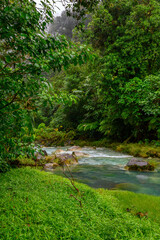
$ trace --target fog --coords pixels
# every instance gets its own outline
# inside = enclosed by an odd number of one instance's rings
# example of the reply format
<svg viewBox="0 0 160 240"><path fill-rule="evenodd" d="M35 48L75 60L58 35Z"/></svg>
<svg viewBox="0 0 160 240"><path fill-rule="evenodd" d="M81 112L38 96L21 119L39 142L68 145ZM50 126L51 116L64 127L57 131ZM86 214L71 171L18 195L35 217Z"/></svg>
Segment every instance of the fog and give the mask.
<svg viewBox="0 0 160 240"><path fill-rule="evenodd" d="M54 7L55 12L54 16L60 16L62 11L64 10L64 7L60 1L61 0L56 0L58 1L55 0L56 3L53 4L53 2L54 1L50 0L50 2ZM40 0L35 0L35 1L37 4L37 6L40 6Z"/></svg>

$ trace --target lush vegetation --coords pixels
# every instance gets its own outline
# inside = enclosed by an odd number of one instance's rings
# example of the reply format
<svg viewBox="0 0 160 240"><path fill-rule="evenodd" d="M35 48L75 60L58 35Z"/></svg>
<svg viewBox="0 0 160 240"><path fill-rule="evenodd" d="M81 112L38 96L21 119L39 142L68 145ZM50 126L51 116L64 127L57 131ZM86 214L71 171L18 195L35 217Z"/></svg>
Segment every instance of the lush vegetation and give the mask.
<svg viewBox="0 0 160 240"><path fill-rule="evenodd" d="M160 4L159 0L89 0L63 1L66 9L61 15L54 20L54 9L49 0L40 0L41 4L37 7L34 0L2 0L0 4L0 24L1 34L0 47L1 51L0 74L0 172L6 172L12 166L31 166L44 165L48 160L35 158L35 143L40 143L44 145L68 145L73 144L111 147L118 151L126 152L135 156L160 158ZM69 180L38 170L27 168L18 168L1 174L0 179L0 211L1 239L7 240L14 239L96 239L145 239L151 240L160 239L159 225L160 217L160 198L120 191L94 190L84 185L75 183L75 189ZM49 25L51 34L46 33ZM158 160L152 164L159 164Z"/></svg>
<svg viewBox="0 0 160 240"><path fill-rule="evenodd" d="M97 140L105 138L118 142L126 142L153 141L158 147L160 135L160 57L160 50L159 46L160 38L160 4L158 0L144 1L125 0L121 1L111 0L107 1L75 1L74 4L65 2L66 11L50 25L51 33L57 33L48 35L45 26L53 21L53 8L48 0L41 1L41 7L37 8L34 1L23 1L17 0L13 1L3 0L1 4L0 20L1 24L1 55L0 74L1 78L0 85L0 165L6 170L11 162L21 156L26 154L30 157L34 152L32 143L38 139L43 142L50 138L50 143L65 144L65 142L79 139L84 140L88 138ZM46 124L46 131L40 132L42 125L38 128L39 124ZM86 16L85 23L79 20ZM71 31L77 22L79 26ZM68 39L60 34L67 34ZM37 128L36 134L32 127ZM72 25L70 31L68 25ZM68 38L72 37L72 42Z"/></svg>
<svg viewBox="0 0 160 240"><path fill-rule="evenodd" d="M64 130L75 129L84 136L101 138L103 135L115 141L123 141L158 140L160 137L160 77L159 73L160 53L159 43L160 39L160 23L159 19L160 11L160 2L155 0L149 1L135 1L131 0L119 1L110 0L106 2L102 1L92 14L92 18L84 32L75 31L75 40L84 42L91 44L97 56L94 61L90 62L82 66L71 66L68 70L56 75L51 79L55 89L74 94L77 98L77 102L70 107L62 105L58 107L51 122L51 126L56 127L63 126Z"/></svg>
<svg viewBox="0 0 160 240"><path fill-rule="evenodd" d="M96 240L105 239L142 239L155 240L160 238L159 226L160 214L160 197L149 197L127 192L123 192L99 190L98 192L84 185L76 183L76 186L84 197L81 197L73 191L69 181L55 175L37 170L26 168L24 169L15 169L1 175L0 182L1 212L0 216L1 226L1 239L5 240L14 239L75 239L92 239ZM139 218L138 212L148 213L148 218L145 217ZM79 203L71 194L78 198L81 198L82 204L81 208ZM126 211L127 207L133 209L130 213ZM132 205L134 203L134 209Z"/></svg>
<svg viewBox="0 0 160 240"><path fill-rule="evenodd" d="M21 1L17 0L12 1L6 0L2 0L0 6L1 10L0 15L1 40L0 41L1 52L0 73L0 117L0 166L4 166L4 169L7 169L7 164L21 155L28 154L33 154L33 147L31 144L34 140L33 128L34 116L34 112L41 106L40 101L47 102L51 104L58 98L60 101L67 102L69 101L69 97L62 94L59 96L55 94L52 84L51 86L45 76L47 71L60 71L62 67L66 68L70 64L84 63L88 55L88 50L82 46L79 48L74 44L66 40L64 36L59 36L53 37L47 34L45 29L47 24L53 21L53 8L48 0L41 1L41 6L37 8L36 3L32 0Z"/></svg>

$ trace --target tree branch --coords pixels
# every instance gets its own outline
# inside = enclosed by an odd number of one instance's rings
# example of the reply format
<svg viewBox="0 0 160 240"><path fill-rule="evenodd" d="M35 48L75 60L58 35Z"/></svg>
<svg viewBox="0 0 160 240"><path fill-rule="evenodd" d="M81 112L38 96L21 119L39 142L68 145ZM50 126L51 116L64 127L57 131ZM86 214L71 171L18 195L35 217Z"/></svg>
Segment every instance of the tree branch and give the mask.
<svg viewBox="0 0 160 240"><path fill-rule="evenodd" d="M15 93L11 101L2 107L0 109L1 111L4 107L5 108L11 104L13 103L17 96L19 92L19 91L16 93Z"/></svg>

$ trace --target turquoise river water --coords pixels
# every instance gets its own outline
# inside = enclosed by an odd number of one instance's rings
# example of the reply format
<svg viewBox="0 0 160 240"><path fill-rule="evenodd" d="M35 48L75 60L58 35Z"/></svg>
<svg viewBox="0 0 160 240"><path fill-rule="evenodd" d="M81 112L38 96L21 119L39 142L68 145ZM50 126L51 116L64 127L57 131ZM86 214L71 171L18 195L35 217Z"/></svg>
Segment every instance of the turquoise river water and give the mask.
<svg viewBox="0 0 160 240"><path fill-rule="evenodd" d="M89 157L83 157L79 159L79 164L72 167L70 167L75 180L79 182L84 183L94 188L120 189L132 191L138 193L142 193L160 196L160 169L153 172L146 172L128 171L124 169L125 166L130 159L134 157L124 154L105 148L98 148L94 149L87 147L83 147L80 152L84 153L89 154ZM48 147L44 148L49 155L53 152L58 148L55 147ZM63 175L63 174L60 168L53 170L53 174ZM71 153L67 147L60 147L67 153Z"/></svg>

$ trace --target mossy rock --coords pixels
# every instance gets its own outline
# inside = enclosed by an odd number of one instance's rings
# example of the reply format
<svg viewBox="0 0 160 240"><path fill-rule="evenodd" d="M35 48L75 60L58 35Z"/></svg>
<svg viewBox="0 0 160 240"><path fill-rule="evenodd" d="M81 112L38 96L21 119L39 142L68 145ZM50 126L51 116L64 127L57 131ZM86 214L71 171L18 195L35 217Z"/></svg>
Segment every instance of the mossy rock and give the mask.
<svg viewBox="0 0 160 240"><path fill-rule="evenodd" d="M54 153L55 154L63 154L65 151L61 149L57 149Z"/></svg>
<svg viewBox="0 0 160 240"><path fill-rule="evenodd" d="M86 153L80 152L75 151L75 152L72 153L78 158L78 159L84 157L89 157L90 155Z"/></svg>
<svg viewBox="0 0 160 240"><path fill-rule="evenodd" d="M59 164L61 166L67 165L71 165L78 164L78 160L76 156L75 157L74 153L70 154L65 153L63 154L57 154L55 160L55 162Z"/></svg>
<svg viewBox="0 0 160 240"><path fill-rule="evenodd" d="M133 159L130 160L127 164L125 168L125 169L129 170L138 171L153 171L155 169L154 165L149 163L146 161L142 160L138 160L133 158Z"/></svg>
<svg viewBox="0 0 160 240"><path fill-rule="evenodd" d="M77 151L81 151L83 149L79 146L73 146L68 149L70 151L75 151L73 152Z"/></svg>
<svg viewBox="0 0 160 240"><path fill-rule="evenodd" d="M45 159L47 163L53 163L54 162L56 157L55 158L55 154L47 156L46 155Z"/></svg>

